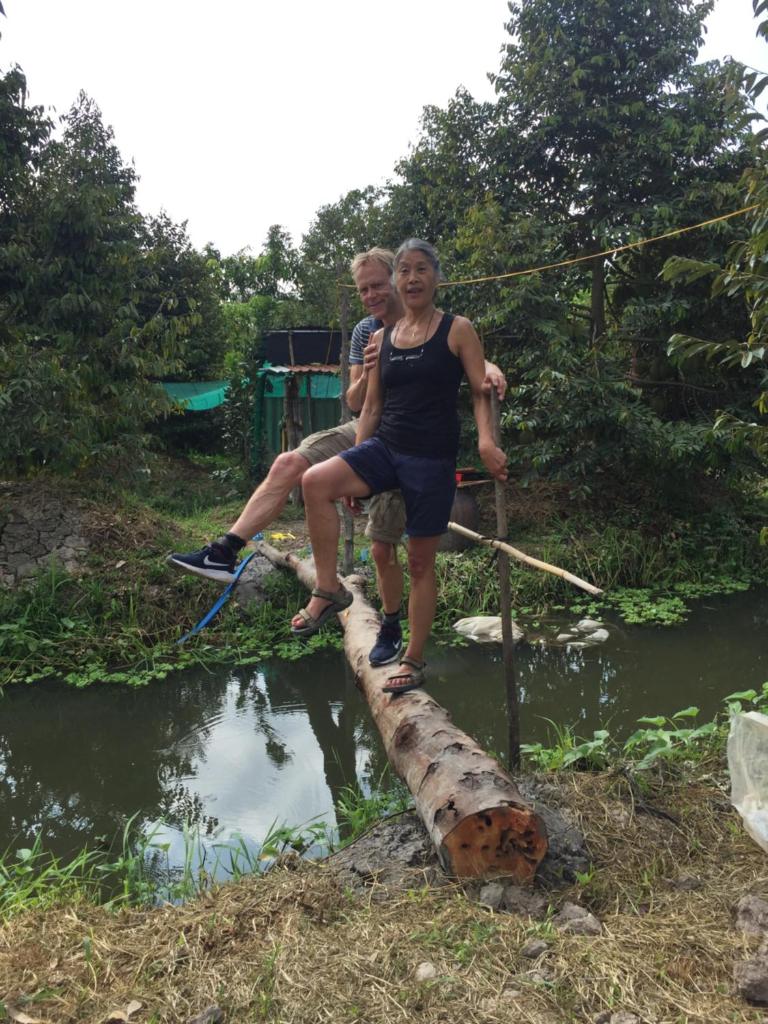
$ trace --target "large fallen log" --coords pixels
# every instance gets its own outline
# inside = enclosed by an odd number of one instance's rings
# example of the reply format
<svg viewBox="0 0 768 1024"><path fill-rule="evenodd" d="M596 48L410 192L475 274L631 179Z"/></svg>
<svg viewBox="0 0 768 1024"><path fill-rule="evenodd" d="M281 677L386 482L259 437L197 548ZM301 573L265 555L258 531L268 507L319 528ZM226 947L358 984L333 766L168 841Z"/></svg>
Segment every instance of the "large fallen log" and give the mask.
<svg viewBox="0 0 768 1024"><path fill-rule="evenodd" d="M546 831L540 818L525 802L511 778L496 761L451 722L449 714L422 689L394 697L382 692L381 688L391 668L372 668L367 656L375 640L379 624L378 615L365 599L360 577L350 576L343 581L355 597L351 606L338 615L345 632L345 651L380 733L390 762L413 796L415 806L433 842L443 869L450 875L460 877L510 876L519 882L531 881L547 849ZM307 587L315 586L314 565L262 542L256 546L274 565L292 570Z"/></svg>

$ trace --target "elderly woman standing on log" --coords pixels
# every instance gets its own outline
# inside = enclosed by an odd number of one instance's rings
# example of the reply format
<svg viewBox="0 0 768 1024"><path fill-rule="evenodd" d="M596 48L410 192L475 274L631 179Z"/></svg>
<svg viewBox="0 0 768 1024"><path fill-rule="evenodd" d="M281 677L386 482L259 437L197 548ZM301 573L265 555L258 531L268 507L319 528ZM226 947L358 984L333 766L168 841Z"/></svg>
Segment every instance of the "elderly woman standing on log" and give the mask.
<svg viewBox="0 0 768 1024"><path fill-rule="evenodd" d="M434 565L440 535L446 531L455 491L455 473L459 436L457 397L460 382L465 373L470 383L480 457L494 478L506 479L506 456L493 442L489 401L482 391L485 368L482 343L469 320L435 309L435 298L441 274L438 255L429 243L411 238L402 244L395 257L394 282L406 312L394 326L381 331L378 364L370 379L353 449L309 469L303 479L304 500L315 563L317 585L307 606L294 617L291 630L302 637L314 634L328 618L347 607L353 598L337 577L339 520L334 503L339 497L360 498L399 488L405 499L411 585L408 612L410 639L397 671L388 678L384 691L399 695L422 685L425 679L424 647L434 619L437 593Z"/></svg>

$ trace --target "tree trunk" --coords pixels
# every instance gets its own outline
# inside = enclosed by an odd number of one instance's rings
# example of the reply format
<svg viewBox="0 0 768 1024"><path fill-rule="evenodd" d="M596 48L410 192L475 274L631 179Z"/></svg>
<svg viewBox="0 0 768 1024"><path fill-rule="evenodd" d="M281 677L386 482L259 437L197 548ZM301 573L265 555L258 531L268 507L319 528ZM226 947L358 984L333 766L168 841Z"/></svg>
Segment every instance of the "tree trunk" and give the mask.
<svg viewBox="0 0 768 1024"><path fill-rule="evenodd" d="M381 735L390 762L413 796L416 808L430 836L444 870L451 876L466 877L510 876L518 882L531 881L547 849L546 831L540 817L526 804L510 776L468 736L452 724L449 714L422 689L394 697L382 692L381 686L392 668L371 668L367 657L376 637L379 623L377 614L364 598L359 578L352 576L344 581L355 597L352 605L338 616L345 631L345 652ZM275 565L293 570L304 584L312 588L315 580L313 564L282 553L262 542L257 547Z"/></svg>

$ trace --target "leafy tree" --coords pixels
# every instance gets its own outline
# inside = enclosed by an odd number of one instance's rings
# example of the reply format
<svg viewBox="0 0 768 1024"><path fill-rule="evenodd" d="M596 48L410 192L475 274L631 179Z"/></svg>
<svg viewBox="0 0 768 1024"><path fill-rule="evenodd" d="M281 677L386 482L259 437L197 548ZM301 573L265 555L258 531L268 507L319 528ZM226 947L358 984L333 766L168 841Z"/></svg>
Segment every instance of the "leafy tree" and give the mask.
<svg viewBox="0 0 768 1024"><path fill-rule="evenodd" d="M28 187L31 173L38 165L41 153L50 136L51 123L39 106L26 106L27 87L25 74L17 67L0 76L0 232L0 241L7 237L13 223L13 205L22 189Z"/></svg>
<svg viewBox="0 0 768 1024"><path fill-rule="evenodd" d="M743 336L724 340L707 340L680 332L672 335L668 351L682 363L708 361L726 369L741 368L757 395L753 403L758 416L750 421L721 409L714 425L715 433L737 449L751 449L760 461L758 465L763 472L768 454L768 164L763 147L768 135L765 128L756 135L754 142L754 165L743 175L742 184L745 201L756 208L748 215L749 233L731 245L725 265L688 257L672 257L665 263L664 276L667 281L693 283L712 278L711 290L714 296L738 297L743 300L748 317L748 323ZM768 75L750 71L744 75L744 83L751 99L755 101L768 85ZM753 9L757 18L768 13L768 0L753 0ZM768 17L758 23L757 34L768 40Z"/></svg>
<svg viewBox="0 0 768 1024"><path fill-rule="evenodd" d="M306 313L305 323L330 324L338 322L339 294L337 282L340 277L347 277L349 263L357 252L385 243L382 239L381 224L381 192L371 187L362 190L352 190L336 202L320 208L303 239L301 250L301 264L298 276L299 291Z"/></svg>
<svg viewBox="0 0 768 1024"><path fill-rule="evenodd" d="M231 256L222 258L216 250L209 246L208 255L216 259L219 264L223 297L238 302L245 302L254 295L268 296L276 299L288 297L295 289L299 260L290 235L284 228L277 224L270 227L260 255L255 256L246 248Z"/></svg>
<svg viewBox="0 0 768 1024"><path fill-rule="evenodd" d="M695 181L712 180L709 170L714 159L743 135L747 126L737 106L715 99L726 83L713 66L696 70L693 65L702 37L704 20L714 0L581 0L512 0L501 68L494 80L500 100L499 143L508 142L513 156L519 160L519 184L529 198L528 206L541 212L551 222L567 224L566 247L575 253L597 252L626 239L625 231L632 226L645 234L657 227L665 212L676 220L680 203ZM593 333L598 338L606 331L606 264L602 258L593 262L589 309Z"/></svg>
<svg viewBox="0 0 768 1024"><path fill-rule="evenodd" d="M157 296L158 276L142 247L144 224L135 206L135 171L124 164L96 104L83 93L64 119L61 141L48 141L39 154L39 167L13 201L14 231L4 248L4 275L8 288L3 308L4 324L9 340L0 357L0 375L6 384L0 399L0 450L3 462L17 471L42 466L76 468L107 459L135 464L146 441L145 425L170 407L161 389L152 382L178 370L182 366L183 341L197 321L194 313L179 312L170 296L140 313L149 293Z"/></svg>
<svg viewBox="0 0 768 1024"><path fill-rule="evenodd" d="M382 244L395 246L409 236L425 237L449 245L468 208L483 201L486 196L505 197L508 212L512 209L509 199L515 188L514 175L506 161L498 162L498 110L494 103L475 101L465 88L459 88L445 109L428 105L422 113L420 138L409 155L398 163L395 169L400 179L388 186L382 224Z"/></svg>
<svg viewBox="0 0 768 1024"><path fill-rule="evenodd" d="M227 336L216 272L206 255L194 249L187 234L186 223L176 224L165 213L145 219L140 235L141 261L140 301L136 304L140 321L147 321L160 309L173 318L183 318L189 328L179 352L180 367L173 376L177 379L201 380L218 377L222 372Z"/></svg>

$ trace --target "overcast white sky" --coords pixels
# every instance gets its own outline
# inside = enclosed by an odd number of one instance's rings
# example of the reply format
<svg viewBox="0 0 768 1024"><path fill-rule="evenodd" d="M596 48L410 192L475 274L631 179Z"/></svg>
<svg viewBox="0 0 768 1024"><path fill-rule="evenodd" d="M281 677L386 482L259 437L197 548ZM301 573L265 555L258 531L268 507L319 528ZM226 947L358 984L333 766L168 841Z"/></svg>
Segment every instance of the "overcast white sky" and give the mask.
<svg viewBox="0 0 768 1024"><path fill-rule="evenodd" d="M187 220L193 244L214 243L225 255L250 244L258 252L270 223L283 223L298 242L319 206L333 201L352 188L384 183L418 134L419 115L426 103L444 105L461 83L479 99L493 96L486 73L497 70L508 10L506 0L290 0L119 0L2 0L8 17L0 20L0 69L18 63L27 75L31 101L64 113L81 88L97 101L125 159L134 161L140 180L138 201L148 214L164 208L175 221ZM750 0L717 0L702 58L731 56L768 70L768 47L756 40Z"/></svg>

